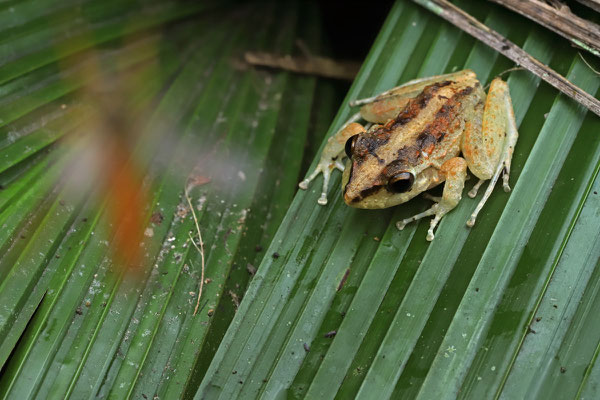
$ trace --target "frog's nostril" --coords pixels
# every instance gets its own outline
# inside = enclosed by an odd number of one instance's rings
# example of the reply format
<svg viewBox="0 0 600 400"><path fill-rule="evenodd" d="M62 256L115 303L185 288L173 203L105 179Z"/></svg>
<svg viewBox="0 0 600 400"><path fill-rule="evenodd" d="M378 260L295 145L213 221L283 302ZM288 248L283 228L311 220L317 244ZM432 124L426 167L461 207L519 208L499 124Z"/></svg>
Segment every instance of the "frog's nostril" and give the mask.
<svg viewBox="0 0 600 400"><path fill-rule="evenodd" d="M347 193L344 193L344 200L346 204L350 205L357 200L353 197L348 195Z"/></svg>

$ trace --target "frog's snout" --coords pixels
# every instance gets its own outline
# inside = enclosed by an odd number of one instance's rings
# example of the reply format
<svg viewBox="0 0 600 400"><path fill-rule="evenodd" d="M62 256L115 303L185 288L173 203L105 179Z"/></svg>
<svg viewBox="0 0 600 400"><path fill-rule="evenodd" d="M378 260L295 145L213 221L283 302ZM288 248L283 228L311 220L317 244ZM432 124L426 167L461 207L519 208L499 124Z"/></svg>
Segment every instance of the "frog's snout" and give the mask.
<svg viewBox="0 0 600 400"><path fill-rule="evenodd" d="M347 205L355 208L362 198L359 194L357 194L355 190L348 186L351 186L350 182L346 182L343 186L343 197L344 201Z"/></svg>
<svg viewBox="0 0 600 400"><path fill-rule="evenodd" d="M354 198L348 195L346 192L345 187L344 189L344 193L343 197L346 204L350 206L352 206L352 205Z"/></svg>

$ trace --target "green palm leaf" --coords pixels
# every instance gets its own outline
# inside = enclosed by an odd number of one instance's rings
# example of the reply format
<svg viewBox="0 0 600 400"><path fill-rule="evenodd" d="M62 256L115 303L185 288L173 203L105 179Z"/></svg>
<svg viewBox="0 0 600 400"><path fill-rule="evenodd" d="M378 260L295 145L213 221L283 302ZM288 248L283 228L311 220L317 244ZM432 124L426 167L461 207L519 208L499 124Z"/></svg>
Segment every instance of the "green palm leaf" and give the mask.
<svg viewBox="0 0 600 400"><path fill-rule="evenodd" d="M255 245L269 242L293 195L305 155L303 151L311 119L319 123L330 120L339 96L328 82L316 87L317 78L248 68L239 64L245 49L290 53L295 37L303 38L317 52L319 32L303 21L317 22L314 7L292 9L272 4L205 11L211 4L114 2L98 4L78 1L76 10L67 10L61 2L43 11L23 2L12 10L21 17L7 26L14 34L4 48L10 56L0 68L3 96L0 102L1 156L0 221L4 224L0 240L0 296L3 300L0 322L0 358L3 368L0 390L4 398L50 398L179 396L198 387L194 380L214 351L206 342L219 340L236 310L228 307L234 295L241 298L249 276L244 263L254 263L263 253ZM146 166L145 180L152 207L144 212L150 220L143 246L145 270L129 274L113 259L111 249L118 244L114 235L124 226L109 226L107 205L98 198L92 176L74 192L63 173L76 149L69 140L84 140L94 106L76 91L106 80L109 74L127 77L129 120L140 121L144 134L134 147L133 157ZM195 225L183 194L188 173L196 166L199 173L214 174L212 183L191 190L207 251L206 278L198 315L194 315L200 272L200 256L189 241ZM43 37L51 38L58 48L35 46ZM315 93L323 94L321 108L312 110ZM56 15L39 25L33 22L48 15ZM226 281L232 267L238 275ZM246 234L257 242L242 241ZM210 167L216 161L221 170Z"/></svg>
<svg viewBox="0 0 600 400"><path fill-rule="evenodd" d="M396 398L400 397L437 398L504 396L508 398L562 392L568 397L591 387L574 370L571 384L546 387L539 377L554 373L556 383L571 370L547 367L543 360L530 357L529 343L547 350L528 329L547 296L546 286L561 263L580 223L589 228L583 235L597 236L597 224L582 220L586 203L593 200L591 188L596 177L599 155L594 132L598 119L543 84L527 72L515 72L508 79L520 133L511 179L515 190L509 195L496 192L473 230L464 226L476 202L467 198L443 220L431 245L425 242L425 222L398 232L390 222L412 214L427 205L420 199L391 211L351 211L341 203L339 187L331 190L330 197L336 201L324 208L316 206L317 190L297 194L268 252L277 251L281 258L264 260L195 397L215 398L291 396L313 398ZM511 65L506 60L410 3L398 2L391 12L346 100L369 96L408 79L471 67L484 82ZM459 4L591 93L597 91L600 80L567 46L557 47L549 34L529 24L506 24L508 14L495 8L490 11L465 2ZM599 257L589 246L581 256L590 271L578 289L566 282L559 286L565 300L577 309L568 292L579 298ZM349 115L350 110L344 106L330 128L331 135ZM592 337L586 359L593 362L598 338ZM562 320L548 315L539 320L555 326ZM571 360L577 356L558 338ZM565 336L565 340L587 342L581 337ZM568 182L568 190L555 190ZM517 370L521 364L527 373Z"/></svg>
<svg viewBox="0 0 600 400"><path fill-rule="evenodd" d="M177 1L46 1L43 7L33 0L0 4L0 292L0 393L3 398L369 398L594 398L598 396L600 334L594 314L598 304L599 221L600 119L524 70L507 75L520 135L513 161L510 194L495 191L472 230L464 226L477 201L466 197L440 223L433 243L425 242L426 221L398 231L393 222L429 207L428 201L419 198L390 210L349 209L341 200L340 175L335 173L327 207L317 205L319 180L309 191L295 192L309 159L316 165L316 144L335 132L352 113L347 101L372 95L410 79L471 68L485 84L512 65L510 61L409 1L397 0L337 115L342 87L314 77L250 68L239 61L246 50L294 54L294 40L301 37L316 55L325 51L318 8L312 3L192 3ZM114 252L126 222L110 220L111 205L92 174L74 190L68 171L79 146L92 135L99 105L90 94L116 76L125 84L117 99L140 134L131 138L131 162L140 165L147 193L141 270L124 270ZM597 95L600 79L566 42L503 9L457 0L460 6L593 95ZM202 261L190 238L198 234L184 192L190 175L205 183L189 190L204 242L206 260L203 290L195 313Z"/></svg>

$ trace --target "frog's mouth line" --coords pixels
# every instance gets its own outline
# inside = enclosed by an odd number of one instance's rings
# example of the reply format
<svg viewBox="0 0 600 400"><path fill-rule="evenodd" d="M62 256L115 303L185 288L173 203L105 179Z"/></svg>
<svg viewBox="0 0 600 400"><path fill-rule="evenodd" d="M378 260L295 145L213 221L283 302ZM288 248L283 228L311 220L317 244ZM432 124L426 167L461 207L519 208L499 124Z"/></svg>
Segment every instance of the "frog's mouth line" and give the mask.
<svg viewBox="0 0 600 400"><path fill-rule="evenodd" d="M352 181L353 169L354 164L352 159L350 157L350 162L348 180L344 186L343 190L343 194L345 198L346 196L347 188L350 182Z"/></svg>
<svg viewBox="0 0 600 400"><path fill-rule="evenodd" d="M367 189L362 190L359 195L359 196L352 199L352 203L355 203L360 201L364 199L364 198L377 192L383 188L383 185L375 185Z"/></svg>

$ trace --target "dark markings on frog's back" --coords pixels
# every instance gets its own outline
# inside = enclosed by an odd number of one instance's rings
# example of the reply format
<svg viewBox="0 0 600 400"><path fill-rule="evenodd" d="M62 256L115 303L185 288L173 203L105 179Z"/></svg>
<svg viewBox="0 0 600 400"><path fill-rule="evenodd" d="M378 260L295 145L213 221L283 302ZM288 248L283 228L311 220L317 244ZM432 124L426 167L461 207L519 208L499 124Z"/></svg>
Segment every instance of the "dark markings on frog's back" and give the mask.
<svg viewBox="0 0 600 400"><path fill-rule="evenodd" d="M360 163L365 158L366 154L369 154L376 158L380 163L385 161L379 157L377 153L377 149L389 141L390 135L381 135L373 136L369 135L360 138L355 145L355 154L357 153L357 149L360 156L356 159Z"/></svg>
<svg viewBox="0 0 600 400"><path fill-rule="evenodd" d="M416 138L413 144L407 145L398 150L394 161L384 167L379 177L378 183L361 191L358 196L352 199L353 204L358 202L384 188L383 182L387 182L391 176L404 171L409 167L417 164L423 151L431 152L436 144L442 141L451 128L452 123L460 112L462 98L472 93L474 87L466 87L449 98L444 97L446 101L436 113L432 122L428 124ZM436 95L439 89L452 83L448 80L427 86L422 93L410 101L397 117L380 128L366 134L356 142L348 184L353 181L354 161L358 167L365 161L368 155L375 157L379 163L384 162L377 153L378 148L387 143L390 139L392 132L410 121L418 115L420 111L426 107L432 97ZM343 191L346 193L347 184Z"/></svg>
<svg viewBox="0 0 600 400"><path fill-rule="evenodd" d="M389 128L390 132L409 122L418 115L421 110L425 108L431 99L436 95L440 88L450 85L452 81L443 81L425 87L422 93L409 102L396 118L384 126Z"/></svg>
<svg viewBox="0 0 600 400"><path fill-rule="evenodd" d="M427 105L432 97L436 95L440 88L450 85L452 81L443 81L425 87L422 92L408 103L395 119L391 120L385 125L371 132L364 134L356 144L354 153L359 166L369 154L377 159L379 163L385 162L377 155L377 149L388 142L393 131L406 124L416 117Z"/></svg>
<svg viewBox="0 0 600 400"><path fill-rule="evenodd" d="M405 146L398 150L396 154L396 158L394 162L395 168L387 168L387 170L395 170L402 169L396 166L398 165L408 166L416 164L421 156L423 151L430 153L435 145L443 140L447 133L452 128L451 124L460 112L462 104L461 103L462 98L472 93L474 87L467 87L456 93L443 104L437 112L432 122L426 126L423 130L417 137L414 144Z"/></svg>

